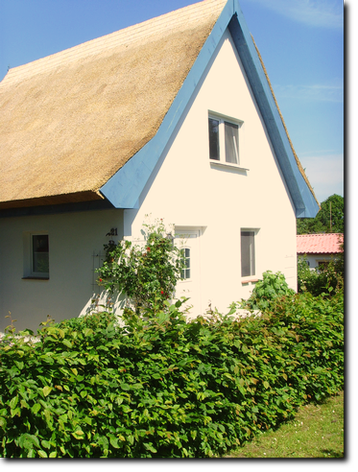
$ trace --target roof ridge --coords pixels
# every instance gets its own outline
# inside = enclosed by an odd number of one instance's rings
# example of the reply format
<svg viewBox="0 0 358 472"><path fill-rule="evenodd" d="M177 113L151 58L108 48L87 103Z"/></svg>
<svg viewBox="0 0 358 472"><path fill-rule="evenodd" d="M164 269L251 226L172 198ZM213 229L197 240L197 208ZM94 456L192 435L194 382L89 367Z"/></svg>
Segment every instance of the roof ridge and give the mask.
<svg viewBox="0 0 358 472"><path fill-rule="evenodd" d="M175 23L176 30L181 27L187 27L189 16L191 21L215 14L222 9L227 0L202 0L201 2L192 4L184 7L124 28L119 30L87 41L53 54L10 69L0 84L9 81L13 82L20 81L28 77L55 69L64 65L68 66L70 62L103 53L119 47L127 47L137 42L139 45L142 41L149 42L151 37L155 40L156 37L172 32L172 23ZM174 21L170 21L171 17Z"/></svg>

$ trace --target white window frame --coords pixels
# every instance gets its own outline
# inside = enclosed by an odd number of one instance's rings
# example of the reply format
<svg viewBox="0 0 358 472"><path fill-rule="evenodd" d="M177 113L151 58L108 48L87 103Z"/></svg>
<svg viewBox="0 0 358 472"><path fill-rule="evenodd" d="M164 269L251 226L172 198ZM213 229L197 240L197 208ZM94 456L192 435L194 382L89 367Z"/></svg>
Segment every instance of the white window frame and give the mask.
<svg viewBox="0 0 358 472"><path fill-rule="evenodd" d="M202 230L198 229L194 230L188 227L176 227L175 230L175 239L178 241L182 240L183 244L177 243L177 247L181 250L190 249L189 263L190 265L189 270L190 268L190 277L181 279L178 282L178 284L184 284L189 283L193 281L193 265L195 266L197 264L193 263L193 257L195 257L195 254L193 254L192 249L187 242L187 240L200 237ZM198 271L198 267L194 268L194 272Z"/></svg>
<svg viewBox="0 0 358 472"><path fill-rule="evenodd" d="M245 170L249 169L244 168L242 164L244 151L243 150L243 128L244 122L238 119L210 111L209 110L208 117L208 136L209 156L209 160L211 164L216 165L232 167ZM237 126L238 128L238 141L236 157L237 161L236 163L231 162L227 162L227 155L225 139L225 123ZM217 120L219 123L219 159L212 159L210 156L210 140L209 123L210 119Z"/></svg>
<svg viewBox="0 0 358 472"><path fill-rule="evenodd" d="M33 236L47 236L48 240L48 246L49 244L49 236L47 232L28 232L24 234L24 279L38 279L49 280L49 272L40 272L34 271L34 257ZM50 248L48 252L50 259Z"/></svg>

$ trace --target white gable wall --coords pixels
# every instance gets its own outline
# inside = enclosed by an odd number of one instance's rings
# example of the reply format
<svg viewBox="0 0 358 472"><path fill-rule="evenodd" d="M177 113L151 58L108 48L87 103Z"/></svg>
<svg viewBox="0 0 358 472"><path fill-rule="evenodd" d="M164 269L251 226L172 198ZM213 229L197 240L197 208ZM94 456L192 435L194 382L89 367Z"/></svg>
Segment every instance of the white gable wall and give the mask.
<svg viewBox="0 0 358 472"><path fill-rule="evenodd" d="M198 87L197 95L188 108L187 114L167 148L153 176L142 193L139 210L125 210L125 234L135 237L139 235L146 213L182 227L201 228L200 247L200 273L202 294L200 311L204 311L210 303L223 312L232 301L248 297L253 287L252 283L244 284L241 275L240 234L241 228L259 229L256 239L256 275L260 278L264 270L282 271L291 287L296 289L296 221L292 205L278 168L260 116L247 83L229 33L227 32L217 50L217 55L209 67L204 81ZM225 166L211 165L209 159L208 110L244 121L239 137L243 139L242 166L249 169L247 172Z"/></svg>

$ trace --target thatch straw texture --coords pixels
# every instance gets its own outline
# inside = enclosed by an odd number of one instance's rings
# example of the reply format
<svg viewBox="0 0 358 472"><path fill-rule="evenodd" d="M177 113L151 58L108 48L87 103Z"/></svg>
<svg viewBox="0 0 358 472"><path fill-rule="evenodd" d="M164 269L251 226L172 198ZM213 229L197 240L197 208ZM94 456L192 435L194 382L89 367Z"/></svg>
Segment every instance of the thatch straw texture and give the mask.
<svg viewBox="0 0 358 472"><path fill-rule="evenodd" d="M154 136L225 5L226 0L206 0L199 3L88 42L62 52L10 70L0 85L0 208L100 199L99 188Z"/></svg>

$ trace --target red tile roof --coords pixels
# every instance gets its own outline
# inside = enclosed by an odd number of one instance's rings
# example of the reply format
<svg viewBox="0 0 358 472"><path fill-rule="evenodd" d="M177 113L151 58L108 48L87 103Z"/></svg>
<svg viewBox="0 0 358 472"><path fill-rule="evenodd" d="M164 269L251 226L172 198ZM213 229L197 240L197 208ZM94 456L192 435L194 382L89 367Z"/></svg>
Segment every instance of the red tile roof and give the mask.
<svg viewBox="0 0 358 472"><path fill-rule="evenodd" d="M297 254L335 254L341 252L340 245L344 239L344 235L340 233L329 233L325 234L310 234L298 235L296 236L297 246Z"/></svg>

